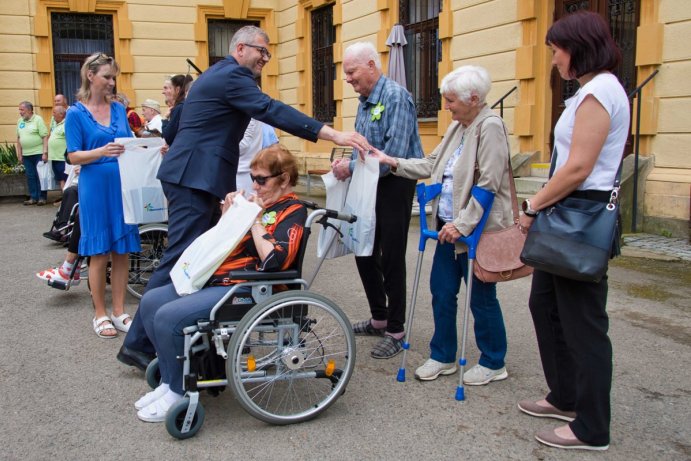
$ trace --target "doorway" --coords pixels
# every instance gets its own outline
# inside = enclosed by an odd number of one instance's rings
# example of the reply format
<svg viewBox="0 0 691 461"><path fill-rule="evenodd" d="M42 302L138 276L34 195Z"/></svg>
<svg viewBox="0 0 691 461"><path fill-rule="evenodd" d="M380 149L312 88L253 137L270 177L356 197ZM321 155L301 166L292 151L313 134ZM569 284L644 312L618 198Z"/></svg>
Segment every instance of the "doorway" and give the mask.
<svg viewBox="0 0 691 461"><path fill-rule="evenodd" d="M608 23L614 39L621 49L622 55L622 61L614 72L622 84L628 95L636 86L636 69L635 62L636 40L636 30L639 24L640 0L555 0L554 22L567 14L582 10L592 11L601 15ZM565 106L564 101L573 96L579 88L577 80L565 81L561 79L556 69L552 68L550 78L550 85L552 89L552 110L549 143L551 153L553 147L554 127ZM630 136L624 151L625 156L631 153L633 149L632 135Z"/></svg>

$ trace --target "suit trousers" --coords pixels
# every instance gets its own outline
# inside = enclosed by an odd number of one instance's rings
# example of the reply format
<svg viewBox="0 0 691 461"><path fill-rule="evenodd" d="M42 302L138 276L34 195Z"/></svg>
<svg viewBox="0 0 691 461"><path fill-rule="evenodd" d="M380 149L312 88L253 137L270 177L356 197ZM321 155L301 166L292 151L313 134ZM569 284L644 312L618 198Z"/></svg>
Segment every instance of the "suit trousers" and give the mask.
<svg viewBox="0 0 691 461"><path fill-rule="evenodd" d="M376 201L376 222L373 252L371 256L355 258L357 268L365 290L373 320L387 320L387 333L399 333L404 331L406 304L406 263L405 259L409 226L416 181L391 175L379 178Z"/></svg>
<svg viewBox="0 0 691 461"><path fill-rule="evenodd" d="M168 224L168 245L164 253L159 266L153 274L146 287L146 291L171 283L170 272L185 249L199 236L211 227L219 209L218 199L214 195L201 190L193 189L162 181L163 190L168 202L169 219ZM130 328L123 343L125 347L141 352L154 353L154 348L147 336L138 312L131 323Z"/></svg>
<svg viewBox="0 0 691 461"><path fill-rule="evenodd" d="M549 403L562 411L576 411L577 417L569 426L581 442L599 446L609 444L610 406L610 395L612 375L612 348L608 333L609 322L606 307L608 287L606 274L599 283L577 281L534 270L529 305L536 331L538 346L549 393L546 398Z"/></svg>

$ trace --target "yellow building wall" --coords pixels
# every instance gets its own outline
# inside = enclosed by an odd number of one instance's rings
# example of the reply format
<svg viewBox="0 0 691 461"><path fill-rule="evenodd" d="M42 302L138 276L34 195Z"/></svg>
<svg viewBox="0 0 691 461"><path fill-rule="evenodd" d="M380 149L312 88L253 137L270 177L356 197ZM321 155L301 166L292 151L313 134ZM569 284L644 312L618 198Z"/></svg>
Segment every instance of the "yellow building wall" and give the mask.
<svg viewBox="0 0 691 461"><path fill-rule="evenodd" d="M654 157L654 168L647 178L644 205L644 215L657 218L671 218L675 220L689 221L691 181L691 73L691 49L688 44L691 37L691 2L684 0L665 0L659 2L659 8L656 12L656 23L661 29L662 43L658 44L660 57L659 74L655 77L651 99L655 102L656 116L656 134L650 138L649 151Z"/></svg>
<svg viewBox="0 0 691 461"><path fill-rule="evenodd" d="M31 24L29 6L29 2L0 1L0 141L16 142L16 124L19 117L18 110L18 104L25 100L35 102L37 98L37 77L34 72L35 64L35 58L33 46L34 40L31 34Z"/></svg>

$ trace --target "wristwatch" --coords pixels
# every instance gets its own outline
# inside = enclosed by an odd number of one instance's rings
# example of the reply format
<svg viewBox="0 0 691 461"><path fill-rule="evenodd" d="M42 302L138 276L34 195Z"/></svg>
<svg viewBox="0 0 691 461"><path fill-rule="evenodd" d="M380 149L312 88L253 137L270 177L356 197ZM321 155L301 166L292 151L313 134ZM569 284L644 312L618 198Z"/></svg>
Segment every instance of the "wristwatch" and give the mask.
<svg viewBox="0 0 691 461"><path fill-rule="evenodd" d="M532 209L530 204L530 200L524 200L522 204L522 210L525 215L531 217L535 217L538 215L539 211Z"/></svg>

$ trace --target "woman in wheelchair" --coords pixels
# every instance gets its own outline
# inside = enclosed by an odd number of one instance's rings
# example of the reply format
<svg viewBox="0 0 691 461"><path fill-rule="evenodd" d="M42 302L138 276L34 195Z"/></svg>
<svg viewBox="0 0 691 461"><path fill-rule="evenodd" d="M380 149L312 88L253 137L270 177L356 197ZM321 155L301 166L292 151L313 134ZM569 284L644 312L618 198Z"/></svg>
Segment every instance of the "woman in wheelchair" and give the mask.
<svg viewBox="0 0 691 461"><path fill-rule="evenodd" d="M227 286L240 282L229 278L229 272L241 270L277 271L290 269L295 263L307 215L305 208L292 190L297 182L298 172L294 157L285 147L274 145L259 152L251 164L251 173L253 193L249 199L259 205L262 209L248 233L200 291L184 297L177 295L174 286L170 284L148 291L142 299L139 309L148 336L154 345L158 356L162 384L139 399L135 404L140 419L147 422L164 422L169 408L183 396L183 362L176 357L183 355L184 342L183 329L196 323L200 319L208 318L212 308L228 290ZM240 191L227 194L221 210L224 214L238 194L244 193Z"/></svg>

